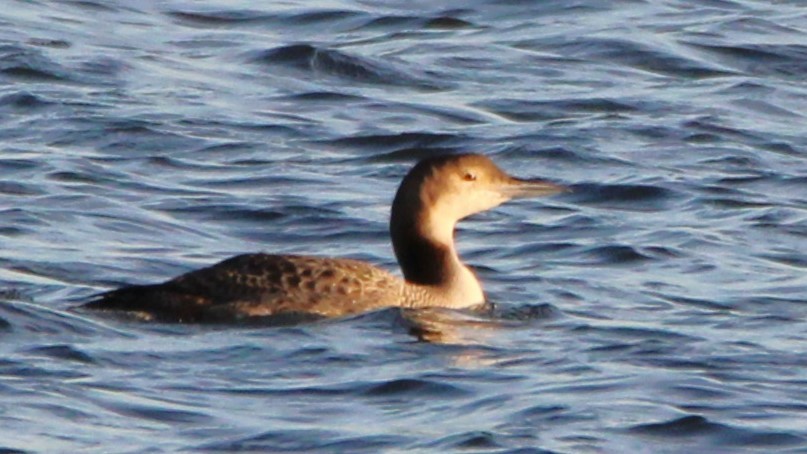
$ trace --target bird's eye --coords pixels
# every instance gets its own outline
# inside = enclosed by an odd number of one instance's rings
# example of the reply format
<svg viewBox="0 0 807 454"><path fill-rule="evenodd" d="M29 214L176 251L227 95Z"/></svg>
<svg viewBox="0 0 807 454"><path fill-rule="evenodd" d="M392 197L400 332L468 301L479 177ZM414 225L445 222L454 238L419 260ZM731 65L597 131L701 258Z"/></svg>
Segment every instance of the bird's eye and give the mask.
<svg viewBox="0 0 807 454"><path fill-rule="evenodd" d="M463 177L464 180L467 181L474 181L477 179L476 174L475 174L471 172L466 172Z"/></svg>

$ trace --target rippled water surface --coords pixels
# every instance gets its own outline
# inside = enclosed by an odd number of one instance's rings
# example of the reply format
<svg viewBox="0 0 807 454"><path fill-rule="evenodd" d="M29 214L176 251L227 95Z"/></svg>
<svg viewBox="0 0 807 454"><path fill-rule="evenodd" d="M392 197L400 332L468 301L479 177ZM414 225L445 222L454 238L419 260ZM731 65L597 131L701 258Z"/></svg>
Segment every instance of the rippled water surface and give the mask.
<svg viewBox="0 0 807 454"><path fill-rule="evenodd" d="M526 447L548 452L807 452L807 9L801 0L770 2L760 0L383 2L81 1L7 0L0 11L0 424L5 452L332 451L512 452ZM457 236L464 258L478 270L495 309L485 313L381 311L347 319L280 327L139 324L71 310L94 293L126 283L154 282L247 251L349 256L396 269L387 234L388 207L400 178L419 157L459 151L482 152L519 177L547 177L575 188L573 194L515 202L464 222Z"/></svg>

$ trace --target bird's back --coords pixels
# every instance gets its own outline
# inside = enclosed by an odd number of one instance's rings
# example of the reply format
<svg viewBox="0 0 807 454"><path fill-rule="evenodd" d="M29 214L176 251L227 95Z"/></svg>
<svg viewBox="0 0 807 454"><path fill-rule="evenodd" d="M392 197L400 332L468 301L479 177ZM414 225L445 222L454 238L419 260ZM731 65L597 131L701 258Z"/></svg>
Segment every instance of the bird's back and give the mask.
<svg viewBox="0 0 807 454"><path fill-rule="evenodd" d="M147 320L178 322L233 321L250 317L263 317L298 314L328 317L354 314L382 307L403 305L403 281L387 272L367 263L356 260L301 256L258 254L247 254L233 257L209 267L190 272L161 284L129 286L101 294L83 307L92 309L124 311Z"/></svg>

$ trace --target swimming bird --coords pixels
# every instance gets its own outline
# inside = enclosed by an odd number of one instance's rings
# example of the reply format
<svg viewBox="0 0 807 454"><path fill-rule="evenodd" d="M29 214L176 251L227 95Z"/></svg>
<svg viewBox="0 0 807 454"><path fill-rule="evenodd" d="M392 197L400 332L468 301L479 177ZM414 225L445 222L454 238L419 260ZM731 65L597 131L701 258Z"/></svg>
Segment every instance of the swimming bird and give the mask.
<svg viewBox="0 0 807 454"><path fill-rule="evenodd" d="M123 311L142 319L166 322L204 322L231 321L283 315L326 317L344 316L392 306L411 308L426 307L465 308L486 302L482 287L473 271L461 261L454 243L455 224L467 216L490 209L514 198L548 195L566 191L564 187L547 181L522 179L508 175L484 155L462 154L427 158L416 164L404 178L393 201L390 220L390 231L394 252L403 274L403 279L366 262L350 259L295 255L276 255L261 253L238 255L208 267L189 272L160 284L127 286L98 295L82 308Z"/></svg>

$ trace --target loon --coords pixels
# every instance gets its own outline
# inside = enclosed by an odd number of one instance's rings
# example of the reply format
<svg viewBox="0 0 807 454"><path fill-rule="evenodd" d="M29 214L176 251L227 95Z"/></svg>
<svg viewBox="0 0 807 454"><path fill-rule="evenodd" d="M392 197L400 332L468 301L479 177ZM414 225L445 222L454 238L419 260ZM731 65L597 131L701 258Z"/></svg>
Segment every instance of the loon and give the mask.
<svg viewBox="0 0 807 454"><path fill-rule="evenodd" d="M463 308L481 305L486 301L482 287L474 272L460 260L454 242L455 223L467 216L493 208L514 198L548 195L568 191L565 187L544 180L522 179L508 175L485 156L476 153L426 158L415 165L403 179L392 204L390 226L392 245L403 275L403 279L366 262L350 259L295 255L276 255L261 253L238 255L208 267L189 272L160 284L127 286L96 295L94 299L84 304L83 308L122 312L147 321L195 323L252 320L256 317L297 316L320 318L346 316L392 306L408 308L434 307Z"/></svg>

